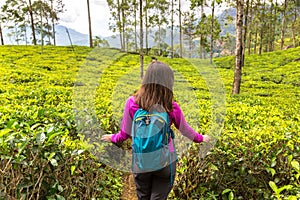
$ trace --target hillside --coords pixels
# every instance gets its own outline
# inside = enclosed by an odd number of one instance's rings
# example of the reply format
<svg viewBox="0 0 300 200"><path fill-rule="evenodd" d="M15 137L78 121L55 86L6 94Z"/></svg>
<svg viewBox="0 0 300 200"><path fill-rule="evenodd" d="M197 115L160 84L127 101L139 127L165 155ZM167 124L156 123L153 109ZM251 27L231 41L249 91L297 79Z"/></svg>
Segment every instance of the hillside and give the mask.
<svg viewBox="0 0 300 200"><path fill-rule="evenodd" d="M0 198L64 199L68 198L81 199L99 198L117 200L129 189L124 186L124 178L130 174L130 140L120 147L100 142L99 137L104 133L116 133L119 128L125 101L139 86L139 55L121 53L115 49L92 49L85 47L59 47L45 46L42 52L39 46L0 46L0 149L1 155L0 170ZM187 120L194 129L200 133L211 135L215 140L212 146L192 144L177 132L175 139L179 159L175 184L169 199L229 199L233 196L238 199L300 199L299 169L300 151L300 89L300 64L299 59L300 47L276 52L247 56L243 70L241 95L230 95L233 78L234 57L214 58L214 66L209 65L209 60L157 58L171 65L175 73L175 83L174 92L176 101L180 104ZM145 63L149 63L152 57L145 57Z"/></svg>

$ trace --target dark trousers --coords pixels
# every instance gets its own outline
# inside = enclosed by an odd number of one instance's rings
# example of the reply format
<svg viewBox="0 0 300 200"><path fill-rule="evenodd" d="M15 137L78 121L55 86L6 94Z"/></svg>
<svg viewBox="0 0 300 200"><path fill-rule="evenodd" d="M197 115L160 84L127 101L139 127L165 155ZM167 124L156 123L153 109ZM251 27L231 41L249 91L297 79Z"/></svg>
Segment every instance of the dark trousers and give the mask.
<svg viewBox="0 0 300 200"><path fill-rule="evenodd" d="M171 165L167 166L160 170L152 172L140 173L134 173L134 178L136 186L137 195L139 200L166 200L173 186L174 180L175 180L176 170L176 162L173 162ZM172 173L171 172L171 167L172 169Z"/></svg>

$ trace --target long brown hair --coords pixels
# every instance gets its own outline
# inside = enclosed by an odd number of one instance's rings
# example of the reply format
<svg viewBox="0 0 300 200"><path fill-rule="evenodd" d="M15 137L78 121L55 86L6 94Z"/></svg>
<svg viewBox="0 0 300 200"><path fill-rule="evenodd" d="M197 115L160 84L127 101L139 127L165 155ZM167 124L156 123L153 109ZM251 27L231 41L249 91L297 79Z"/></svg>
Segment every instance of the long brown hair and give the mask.
<svg viewBox="0 0 300 200"><path fill-rule="evenodd" d="M142 82L142 85L135 95L136 103L143 109L149 111L153 109L160 111L172 112L173 108L172 106L173 98L174 72L172 70L168 65L162 62L157 61L153 61L148 67L145 75Z"/></svg>

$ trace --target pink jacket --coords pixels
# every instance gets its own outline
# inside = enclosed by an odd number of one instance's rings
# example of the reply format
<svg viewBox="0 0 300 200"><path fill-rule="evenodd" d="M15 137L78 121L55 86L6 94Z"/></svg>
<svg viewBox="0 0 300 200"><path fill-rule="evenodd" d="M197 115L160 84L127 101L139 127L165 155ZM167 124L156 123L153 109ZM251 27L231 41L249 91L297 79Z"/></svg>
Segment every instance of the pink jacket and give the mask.
<svg viewBox="0 0 300 200"><path fill-rule="evenodd" d="M117 134L113 134L112 139L112 143L122 142L129 138L130 138L131 134L132 120L135 113L139 108L140 107L136 104L133 96L132 96L128 98L128 99L125 106L123 116L121 127L121 129ZM182 110L176 102L173 102L173 111L169 113L170 123L171 126L174 122L174 124L177 129L181 132L181 134L185 136L191 140L197 143L199 143L203 141L203 136L192 129L186 121L183 114ZM170 144L173 148L172 142L171 140Z"/></svg>

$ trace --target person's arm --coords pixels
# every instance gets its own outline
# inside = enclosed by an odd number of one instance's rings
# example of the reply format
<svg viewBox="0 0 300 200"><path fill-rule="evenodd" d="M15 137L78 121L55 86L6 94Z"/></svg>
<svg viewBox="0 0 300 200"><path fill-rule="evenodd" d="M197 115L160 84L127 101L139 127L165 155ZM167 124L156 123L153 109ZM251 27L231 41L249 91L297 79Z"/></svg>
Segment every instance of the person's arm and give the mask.
<svg viewBox="0 0 300 200"><path fill-rule="evenodd" d="M116 134L106 134L101 137L101 140L110 142L117 143L122 142L129 138L131 135L132 118L130 112L130 108L133 102L133 98L129 98L126 103L125 105L121 127L120 131Z"/></svg>
<svg viewBox="0 0 300 200"><path fill-rule="evenodd" d="M205 142L209 142L210 141L210 137L207 135L202 135L196 132L187 122L184 117L184 115L181 109L177 103L175 101L173 104L173 110L171 115L172 119L173 122L175 126L181 133L183 135L193 141L197 143Z"/></svg>

